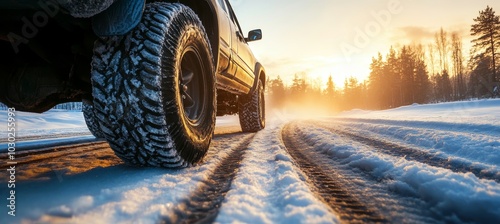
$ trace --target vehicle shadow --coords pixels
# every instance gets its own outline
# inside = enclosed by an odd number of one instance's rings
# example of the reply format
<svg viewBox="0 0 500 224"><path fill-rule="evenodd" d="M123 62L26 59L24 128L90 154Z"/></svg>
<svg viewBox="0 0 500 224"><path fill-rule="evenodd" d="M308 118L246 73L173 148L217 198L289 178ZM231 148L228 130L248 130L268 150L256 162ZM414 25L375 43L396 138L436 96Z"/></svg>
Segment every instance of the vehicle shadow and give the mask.
<svg viewBox="0 0 500 224"><path fill-rule="evenodd" d="M53 217L68 218L81 211L100 204L123 200L123 192L141 188L141 183L150 182L156 183L165 178L172 180L181 180L194 175L201 170L205 170L204 163L193 167L182 169L169 169L149 167L135 167L129 166L120 161L109 148L106 153L94 154L90 153L79 155L79 159L73 158L66 162L60 162L68 158L56 158L43 164L39 164L38 170L23 170L23 172L38 172L35 178L17 181L15 186L17 211L14 220L10 217L0 217L0 223L20 222L24 220L36 220L45 215ZM221 143L245 135L241 130L221 132L214 135L214 141L210 149L216 154L221 147ZM99 162L94 160L114 161L109 163L106 167L100 166L95 167ZM7 183L3 183L0 188L3 195L8 195ZM176 191L174 183L170 188L165 191ZM85 170L77 168L83 165L87 166ZM32 169L28 167L20 167L17 169ZM93 162L91 156L95 156Z"/></svg>
<svg viewBox="0 0 500 224"><path fill-rule="evenodd" d="M145 168L131 167L124 164L119 164L107 167L97 167L82 173L68 175L56 172L52 172L52 178L43 180L31 180L16 182L15 190L16 196L16 219L11 219L1 220L9 217L0 218L0 223L9 223L19 221L26 218L30 219L39 217L42 215L48 215L60 217L69 217L75 212L88 206L93 206L97 196L102 197L98 200L114 201L120 198L113 198L113 192L106 193L112 189L118 189L122 186L126 186L135 183L139 183L148 178L152 178L169 173L173 175L181 175L183 171L179 170L169 170L157 168ZM2 190L2 195L10 189Z"/></svg>

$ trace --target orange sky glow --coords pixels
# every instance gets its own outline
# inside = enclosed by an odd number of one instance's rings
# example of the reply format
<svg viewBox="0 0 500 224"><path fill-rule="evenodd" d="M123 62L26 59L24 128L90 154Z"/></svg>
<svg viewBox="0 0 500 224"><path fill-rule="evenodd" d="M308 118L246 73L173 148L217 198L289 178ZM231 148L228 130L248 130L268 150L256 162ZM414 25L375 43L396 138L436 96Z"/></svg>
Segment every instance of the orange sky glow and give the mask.
<svg viewBox="0 0 500 224"><path fill-rule="evenodd" d="M353 76L362 82L369 77L371 59L380 52L385 56L391 46L398 47L405 44L422 44L426 45L434 42L434 34L442 28L449 33L457 32L462 36L464 43L464 53L468 54L470 46L470 27L480 11L485 9L488 4L496 11L496 15L500 15L500 1L496 0L424 0L420 1L412 0L367 0L349 1L327 0L230 0L244 32L258 28L263 29L263 41L249 43L257 58L265 65L269 78L276 78L278 75L289 85L295 74L306 74L311 79L318 83L324 83L331 74L337 87L342 87L346 77Z"/></svg>

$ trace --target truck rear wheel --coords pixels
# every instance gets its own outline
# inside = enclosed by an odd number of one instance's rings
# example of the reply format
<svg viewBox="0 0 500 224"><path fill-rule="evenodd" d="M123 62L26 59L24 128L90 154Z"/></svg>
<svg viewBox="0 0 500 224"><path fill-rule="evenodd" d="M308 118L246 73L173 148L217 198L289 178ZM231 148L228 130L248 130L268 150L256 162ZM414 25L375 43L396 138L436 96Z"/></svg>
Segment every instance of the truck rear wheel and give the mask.
<svg viewBox="0 0 500 224"><path fill-rule="evenodd" d="M216 114L215 79L212 53L208 38L201 22L197 16L190 8L178 3L151 3L146 6L141 23L127 35L104 38L97 41L94 50L92 80L95 111L105 136L116 155L129 164L143 166L154 166L174 168L185 167L198 162L203 158L207 151L213 135Z"/></svg>
<svg viewBox="0 0 500 224"><path fill-rule="evenodd" d="M261 80L258 80L256 88L247 96L243 96L239 98L239 118L240 124L242 131L247 132L256 132L263 129L265 126L265 107L264 90L264 86Z"/></svg>

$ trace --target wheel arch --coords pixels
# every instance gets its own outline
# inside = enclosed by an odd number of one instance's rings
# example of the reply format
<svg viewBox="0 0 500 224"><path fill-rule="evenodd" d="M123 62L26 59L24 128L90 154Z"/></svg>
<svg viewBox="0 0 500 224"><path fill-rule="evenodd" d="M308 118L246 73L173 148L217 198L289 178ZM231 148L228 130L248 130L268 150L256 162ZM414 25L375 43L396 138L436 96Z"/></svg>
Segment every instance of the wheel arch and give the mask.
<svg viewBox="0 0 500 224"><path fill-rule="evenodd" d="M253 83L252 92L257 86L257 82L260 80L262 83L264 87L265 90L266 88L266 80L267 82L266 72L263 66L258 62L255 66L255 71L254 69L255 76L254 85Z"/></svg>
<svg viewBox="0 0 500 224"><path fill-rule="evenodd" d="M206 0L202 1L198 0L182 0L178 1L174 1L185 5L193 10L197 14L203 25L207 34L209 39L214 60L214 70L219 65L217 65L219 58L219 33L218 14L215 3L211 0Z"/></svg>
<svg viewBox="0 0 500 224"><path fill-rule="evenodd" d="M123 35L137 26L141 19L143 12L145 3L157 2L153 0L135 0L131 1L118 1L103 12L93 17L93 31L99 36L104 36ZM214 0L176 0L165 0L162 2L176 3L180 3L192 9L198 16L202 23L209 38L212 52L214 59L214 68L217 68L217 66L219 55L219 37L218 14Z"/></svg>

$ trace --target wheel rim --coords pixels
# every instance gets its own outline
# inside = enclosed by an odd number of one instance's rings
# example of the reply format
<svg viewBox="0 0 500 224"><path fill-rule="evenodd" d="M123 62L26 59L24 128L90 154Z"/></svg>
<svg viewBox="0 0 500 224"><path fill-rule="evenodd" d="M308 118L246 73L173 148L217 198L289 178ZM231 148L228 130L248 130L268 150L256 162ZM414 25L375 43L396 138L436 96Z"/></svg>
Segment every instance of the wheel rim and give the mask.
<svg viewBox="0 0 500 224"><path fill-rule="evenodd" d="M196 126L200 124L203 119L208 101L208 91L203 66L202 60L197 50L192 47L189 47L184 51L181 62L179 88L181 96L183 111L184 115L192 126Z"/></svg>

